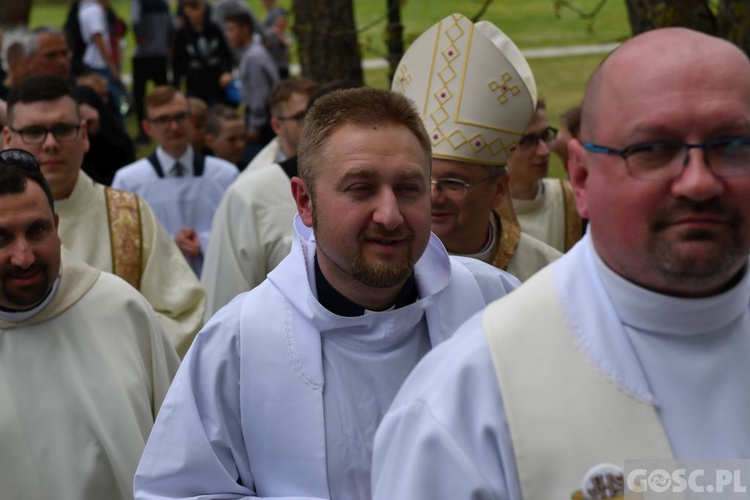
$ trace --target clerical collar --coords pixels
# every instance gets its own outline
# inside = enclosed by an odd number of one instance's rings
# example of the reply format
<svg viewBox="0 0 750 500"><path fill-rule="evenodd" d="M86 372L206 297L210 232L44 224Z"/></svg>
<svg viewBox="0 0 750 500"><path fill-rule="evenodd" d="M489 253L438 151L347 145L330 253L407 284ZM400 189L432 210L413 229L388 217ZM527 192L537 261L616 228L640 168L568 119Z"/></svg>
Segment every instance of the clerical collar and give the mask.
<svg viewBox="0 0 750 500"><path fill-rule="evenodd" d="M13 311L0 308L0 319L12 323L20 323L25 321L36 315L42 310L48 306L56 294L60 281L60 277L58 276L49 292L41 303L31 309L23 311Z"/></svg>
<svg viewBox="0 0 750 500"><path fill-rule="evenodd" d="M353 317L365 315L366 308L353 302L337 291L327 280L324 276L318 264L317 258L314 258L315 281L319 303L331 312L337 315L347 317ZM393 305L392 309L397 309L413 303L418 299L416 284L413 273L411 274L402 288Z"/></svg>
<svg viewBox="0 0 750 500"><path fill-rule="evenodd" d="M487 239L483 247L479 252L472 254L462 255L463 256L477 259L489 264L493 263L496 253L496 247L497 249L499 231L497 227L497 222L495 217L491 216L488 230ZM460 255L462 254L450 254L453 255Z"/></svg>
<svg viewBox="0 0 750 500"><path fill-rule="evenodd" d="M644 288L626 279L611 269L596 252L592 245L594 263L615 309L623 324L644 332L678 335L702 334L724 328L741 315L747 313L747 305L750 298L750 279L747 268L740 273L739 280L732 288L712 296L696 298L688 298L666 295ZM663 311L672 311L668 316Z"/></svg>

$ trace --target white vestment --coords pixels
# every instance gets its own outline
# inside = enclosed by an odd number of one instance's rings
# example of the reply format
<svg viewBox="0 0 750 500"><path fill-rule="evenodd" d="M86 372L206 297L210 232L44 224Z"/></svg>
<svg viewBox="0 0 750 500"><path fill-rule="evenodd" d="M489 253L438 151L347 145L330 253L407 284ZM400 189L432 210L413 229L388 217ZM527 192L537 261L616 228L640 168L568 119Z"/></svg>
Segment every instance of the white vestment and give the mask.
<svg viewBox="0 0 750 500"><path fill-rule="evenodd" d="M512 199L512 204L522 231L562 252L566 252L566 205L561 183L559 179L543 178L536 197L532 200Z"/></svg>
<svg viewBox="0 0 750 500"><path fill-rule="evenodd" d="M546 395L533 390L533 370L555 370L545 378L558 379L556 399L573 401L581 387L570 385L561 368L582 358L596 368L590 372L607 381L634 403L653 406L676 459L750 458L750 395L746 389L750 373L750 279L747 274L730 290L714 297L691 299L669 297L638 287L613 273L599 260L588 235L563 257L507 299L496 302L467 322L450 340L426 356L404 384L376 434L373 468L373 490L375 499L466 499L471 498L522 499L519 477L542 482L558 473L560 458L568 453L575 461L588 450L586 438L562 449L543 437L549 424L571 418L564 405L528 420L520 452L514 446L518 437L512 432L508 416L518 414L502 396L486 336L534 336L533 327L523 327L524 318L516 318L509 329L498 317L512 314L513 304L527 302L530 316L557 308L564 312L565 321L560 323L559 335L567 336L581 355L574 359L556 359L551 365L532 352L505 352L506 359L518 356L517 365L523 365L508 382L525 401L545 401ZM589 440L599 445L606 435L597 432L601 427L634 425L630 420L597 422L595 412ZM560 494L568 496L580 487L581 477L568 477ZM536 285L550 281L554 303L539 296ZM555 436L555 443L565 440L565 436Z"/></svg>
<svg viewBox="0 0 750 500"><path fill-rule="evenodd" d="M535 238L528 235L522 232L519 243L513 258L509 262L506 270L523 282L527 280L537 272L546 266L558 259L561 255L557 250Z"/></svg>
<svg viewBox="0 0 750 500"><path fill-rule="evenodd" d="M152 309L141 295L119 278L90 267L63 250L60 284L49 304L29 319L16 323L0 319L0 483L0 498L33 500L122 500L133 499L132 478L155 418L179 363L179 358L166 338Z"/></svg>
<svg viewBox="0 0 750 500"><path fill-rule="evenodd" d="M252 289L266 279L266 275L284 259L291 248L293 233L293 221L297 208L291 193L290 178L278 164L271 163L243 173L226 191L216 211L211 231L210 244L205 256L201 281L207 296L206 318L208 318L239 294Z"/></svg>
<svg viewBox="0 0 750 500"><path fill-rule="evenodd" d="M155 214L172 238L182 229L188 227L195 230L200 240L200 255L187 261L198 277L200 275L204 255L209 243L209 237L214 214L225 191L237 177L240 172L234 165L222 159L206 155L202 175L194 175L193 169L194 153L190 146L180 158L170 157L160 146L156 151L156 156L163 170L163 177L159 175L149 158L143 158L118 170L115 174L112 184L113 188L138 194L147 201ZM181 164L184 170L180 178L171 174L177 161Z"/></svg>
<svg viewBox="0 0 750 500"><path fill-rule="evenodd" d="M280 163L287 159L281 150L278 136L274 138L255 155L245 168L239 175L237 181L260 167L275 163Z"/></svg>
<svg viewBox="0 0 750 500"><path fill-rule="evenodd" d="M144 200L139 198L142 254L140 284L139 290L155 310L167 335L179 354L184 355L202 324L205 307L205 293L181 253ZM58 232L64 246L73 252L76 256L95 268L109 272L113 272L111 236L104 186L95 182L81 170L75 186L68 199L55 200L55 208L60 217Z"/></svg>
<svg viewBox="0 0 750 500"><path fill-rule="evenodd" d="M418 300L400 308L350 317L339 316L327 310L318 302L314 274L315 244L312 232L296 219L297 236L291 252L260 286L240 296L212 317L194 344L172 386L150 438L135 479L136 499L178 498L331 498L358 499L349 492L329 491L330 477L328 453L342 438L327 427L322 336L359 332L366 336L374 334L386 337L403 329L403 321L411 321L417 331L425 326L432 346L448 338L458 325L488 302L508 293L518 282L508 274L478 261L449 257L434 234L422 258L417 262L414 274ZM369 386L348 388L353 391L378 393L380 377L374 372ZM355 422L363 427L377 424L380 415L371 415L373 422ZM371 447L372 434L367 442L350 445Z"/></svg>

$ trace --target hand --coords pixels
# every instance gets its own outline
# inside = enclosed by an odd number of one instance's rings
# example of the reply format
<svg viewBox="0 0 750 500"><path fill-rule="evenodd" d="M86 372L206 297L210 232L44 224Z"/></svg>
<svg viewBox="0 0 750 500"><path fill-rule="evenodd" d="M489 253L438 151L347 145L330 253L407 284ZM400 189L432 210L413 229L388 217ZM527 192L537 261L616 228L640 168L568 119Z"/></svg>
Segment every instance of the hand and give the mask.
<svg viewBox="0 0 750 500"><path fill-rule="evenodd" d="M86 122L87 126L87 132L91 135L96 135L100 130L100 116L98 111L93 107L87 104L83 103L79 105L79 113L82 119Z"/></svg>
<svg viewBox="0 0 750 500"><path fill-rule="evenodd" d="M219 80L220 86L221 88L225 88L229 86L230 85L232 81L232 77L231 73L227 72L226 72L221 75Z"/></svg>
<svg viewBox="0 0 750 500"><path fill-rule="evenodd" d="M177 245L185 256L190 259L197 258L200 254L200 243L199 238L195 230L189 227L185 227L179 231L177 235L175 235L174 240Z"/></svg>

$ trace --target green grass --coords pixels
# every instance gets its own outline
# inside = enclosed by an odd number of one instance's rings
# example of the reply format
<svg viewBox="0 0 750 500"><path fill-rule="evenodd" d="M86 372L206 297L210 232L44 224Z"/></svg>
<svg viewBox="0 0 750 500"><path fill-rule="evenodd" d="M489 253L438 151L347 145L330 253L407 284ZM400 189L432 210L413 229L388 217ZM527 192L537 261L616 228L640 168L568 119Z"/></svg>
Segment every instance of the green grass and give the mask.
<svg viewBox="0 0 750 500"><path fill-rule="evenodd" d="M621 1L609 0L593 21L582 19L570 10L563 10L557 15L554 9L554 0L493 0L481 19L493 22L511 38L521 49L606 43L621 41L629 35L625 3ZM559 114L580 100L588 77L603 55L529 59L541 95L546 99L549 119L553 125L559 125ZM402 8L402 21L407 44L437 21L455 12L474 17L480 10L483 0L404 0ZM385 26L386 0L355 0L355 14L360 31L359 38L363 58L378 58L384 55L383 33ZM31 26L46 25L62 26L70 2L66 0L36 0L31 15ZM366 84L385 89L390 86L386 70L372 70L365 73ZM111 0L111 4L117 13L129 22L131 5L129 0ZM122 73L129 73L134 42L129 31ZM259 18L266 14L260 0L247 0L248 5ZM581 11L590 11L600 0L574 0ZM554 156L551 167L551 175L562 175L563 169ZM279 5L289 8L292 0L280 0ZM151 146L139 147L139 155L145 154ZM127 123L130 130L135 131L135 123L132 119Z"/></svg>

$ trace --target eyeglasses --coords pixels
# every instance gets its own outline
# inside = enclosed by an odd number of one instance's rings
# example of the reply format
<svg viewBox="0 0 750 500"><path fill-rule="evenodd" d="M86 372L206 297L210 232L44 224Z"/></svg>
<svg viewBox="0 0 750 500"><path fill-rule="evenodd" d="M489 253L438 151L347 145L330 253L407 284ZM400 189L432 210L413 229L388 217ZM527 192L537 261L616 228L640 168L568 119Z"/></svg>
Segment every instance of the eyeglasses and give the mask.
<svg viewBox="0 0 750 500"><path fill-rule="evenodd" d="M0 164L11 166L28 171L40 172L40 167L35 157L27 151L21 149L17 149L7 149L0 152Z"/></svg>
<svg viewBox="0 0 750 500"><path fill-rule="evenodd" d="M474 186L491 181L504 175L504 172L473 182L469 183L459 179L451 178L433 179L430 181L432 186L440 193L453 198L461 198L465 196L468 191L468 189Z"/></svg>
<svg viewBox="0 0 750 500"><path fill-rule="evenodd" d="M548 127L538 134L526 134L522 136L518 142L519 146L523 148L537 147L540 141L544 142L547 146L551 146L557 137L558 131L555 127Z"/></svg>
<svg viewBox="0 0 750 500"><path fill-rule="evenodd" d="M20 135L23 142L30 145L36 145L44 143L47 137L51 132L56 141L61 142L69 142L74 141L77 137L81 126L64 123L60 123L49 127L34 125L20 129L9 127L11 131Z"/></svg>
<svg viewBox="0 0 750 500"><path fill-rule="evenodd" d="M713 175L720 178L730 178L750 175L750 137L728 137L715 139L699 143L687 143L679 141L661 141L637 143L621 149L616 149L587 142L582 144L587 151L619 156L624 159L626 168L630 176L636 179L654 181L665 181L680 177L688 162L688 150L695 148L702 149L704 162Z"/></svg>
<svg viewBox="0 0 750 500"><path fill-rule="evenodd" d="M174 122L180 123L187 119L189 115L188 111L183 111L170 115L164 115L149 119L149 122L159 126L166 126Z"/></svg>
<svg viewBox="0 0 750 500"><path fill-rule="evenodd" d="M304 119L306 114L306 110L304 110L290 116L279 116L275 118L280 121L294 120L300 123L302 123Z"/></svg>

